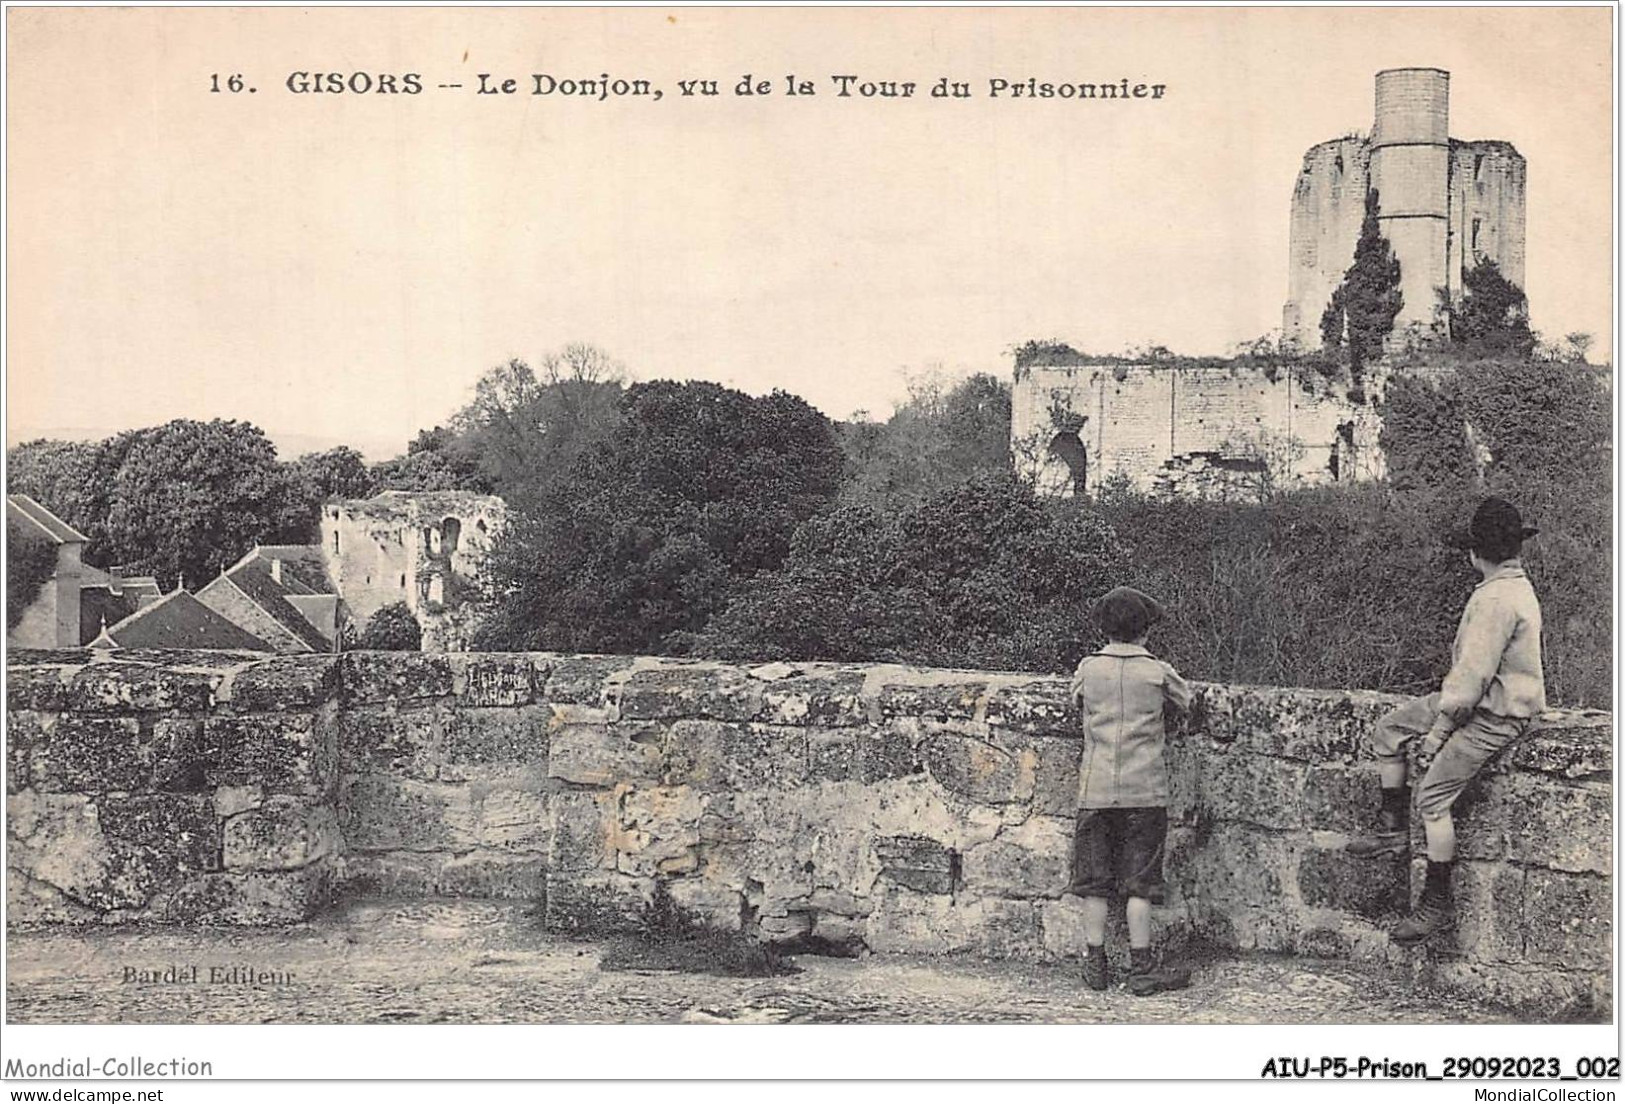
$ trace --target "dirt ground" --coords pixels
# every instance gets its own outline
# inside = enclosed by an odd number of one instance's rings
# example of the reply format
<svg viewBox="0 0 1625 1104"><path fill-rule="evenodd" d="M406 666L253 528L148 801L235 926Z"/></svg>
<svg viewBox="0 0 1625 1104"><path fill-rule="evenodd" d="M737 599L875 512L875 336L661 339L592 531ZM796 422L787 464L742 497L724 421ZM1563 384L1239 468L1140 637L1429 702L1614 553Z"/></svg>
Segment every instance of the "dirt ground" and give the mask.
<svg viewBox="0 0 1625 1104"><path fill-rule="evenodd" d="M313 923L277 930L196 929L41 930L10 933L7 943L9 1020L18 1023L657 1023L670 1022L811 1023L1492 1023L1519 1019L1504 1009L1440 996L1343 963L1261 955L1197 961L1193 987L1181 992L1138 999L1119 986L1100 994L1083 987L1075 966L944 958L869 956L857 960L797 955L798 974L765 978L727 978L688 973L601 970L602 943L567 941L543 930L528 904L477 901L372 901L349 904Z"/></svg>

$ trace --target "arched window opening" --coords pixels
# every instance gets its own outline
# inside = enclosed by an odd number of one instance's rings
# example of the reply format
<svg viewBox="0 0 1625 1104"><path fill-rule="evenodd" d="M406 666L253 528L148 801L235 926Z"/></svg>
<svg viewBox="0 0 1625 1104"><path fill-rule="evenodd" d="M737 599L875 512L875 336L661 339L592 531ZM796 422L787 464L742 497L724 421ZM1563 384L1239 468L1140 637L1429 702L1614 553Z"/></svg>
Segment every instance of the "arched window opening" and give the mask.
<svg viewBox="0 0 1625 1104"><path fill-rule="evenodd" d="M1087 492L1087 479L1088 471L1087 450L1076 432L1069 430L1056 435L1049 445L1049 452L1058 456L1066 463L1071 475L1073 493L1081 496Z"/></svg>

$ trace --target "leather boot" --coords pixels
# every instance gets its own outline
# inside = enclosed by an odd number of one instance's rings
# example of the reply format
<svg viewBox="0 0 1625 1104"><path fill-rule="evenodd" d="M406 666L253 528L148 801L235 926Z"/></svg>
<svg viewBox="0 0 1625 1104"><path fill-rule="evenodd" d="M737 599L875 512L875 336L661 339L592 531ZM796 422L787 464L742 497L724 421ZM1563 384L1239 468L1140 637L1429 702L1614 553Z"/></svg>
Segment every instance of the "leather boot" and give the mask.
<svg viewBox="0 0 1625 1104"><path fill-rule="evenodd" d="M1453 892L1450 879L1452 864L1429 861L1422 895L1412 914L1397 925L1391 937L1394 942L1403 945L1419 944L1454 925L1455 916Z"/></svg>
<svg viewBox="0 0 1625 1104"><path fill-rule="evenodd" d="M1407 853L1409 845L1409 825L1410 791L1407 787L1382 789L1382 805L1376 830L1371 834L1351 839L1346 845L1345 852L1358 857L1375 857Z"/></svg>
<svg viewBox="0 0 1625 1104"><path fill-rule="evenodd" d="M1087 946L1083 962L1083 979L1090 989L1097 991L1105 991L1110 983L1110 973L1105 948L1101 946Z"/></svg>
<svg viewBox="0 0 1625 1104"><path fill-rule="evenodd" d="M1190 970L1163 965L1158 965L1151 948L1131 948L1131 975L1128 982L1129 991L1137 996L1147 996L1160 992L1182 989L1189 986L1191 978Z"/></svg>

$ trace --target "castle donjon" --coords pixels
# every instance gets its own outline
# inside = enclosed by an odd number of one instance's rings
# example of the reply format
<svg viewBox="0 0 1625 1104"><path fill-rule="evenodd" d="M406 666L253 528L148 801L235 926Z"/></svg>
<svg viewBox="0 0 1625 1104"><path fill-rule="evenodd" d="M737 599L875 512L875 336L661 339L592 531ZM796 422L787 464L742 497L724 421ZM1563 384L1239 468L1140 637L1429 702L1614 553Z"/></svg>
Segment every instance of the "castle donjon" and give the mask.
<svg viewBox="0 0 1625 1104"><path fill-rule="evenodd" d="M1058 495L1089 494L1106 478L1123 478L1139 490L1181 494L1244 493L1264 479L1300 485L1381 477L1380 419L1366 394L1353 394L1309 362L1169 358L1138 363L1120 358L1083 356L1064 346L1030 346L1018 354L1012 399L1012 452L1039 488ZM1464 271L1483 261L1496 261L1504 277L1524 286L1526 161L1508 141L1460 141L1449 136L1449 74L1438 68L1404 68L1377 73L1372 132L1318 143L1306 152L1291 199L1288 298L1283 314L1282 347L1307 353L1320 348L1320 317L1353 260L1369 190L1378 194L1380 227L1400 263L1403 304L1392 335L1396 343L1439 337L1441 295L1459 298ZM1380 387L1381 371L1368 378L1368 387Z"/></svg>
<svg viewBox="0 0 1625 1104"><path fill-rule="evenodd" d="M1526 161L1508 141L1462 141L1449 137L1449 74L1437 68L1385 69L1376 76L1375 113L1370 137L1352 136L1322 142L1307 151L1292 197L1288 299L1283 312L1283 340L1302 349L1320 346L1320 317L1351 261L1361 225L1367 189L1378 192L1380 226L1400 262L1403 305L1394 332L1434 325L1440 287L1458 299L1463 271L1484 260L1494 261L1510 281L1524 287Z"/></svg>

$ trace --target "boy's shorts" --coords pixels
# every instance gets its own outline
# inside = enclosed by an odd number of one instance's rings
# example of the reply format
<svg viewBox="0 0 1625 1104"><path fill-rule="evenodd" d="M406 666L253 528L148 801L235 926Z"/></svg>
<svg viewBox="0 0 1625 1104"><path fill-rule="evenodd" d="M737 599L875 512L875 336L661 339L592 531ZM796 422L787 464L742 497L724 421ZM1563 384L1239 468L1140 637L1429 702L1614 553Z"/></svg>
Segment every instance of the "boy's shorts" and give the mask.
<svg viewBox="0 0 1625 1104"><path fill-rule="evenodd" d="M1167 831L1167 812L1165 807L1081 809L1078 813L1069 893L1089 897L1140 897L1159 904L1164 898L1163 866Z"/></svg>
<svg viewBox="0 0 1625 1104"><path fill-rule="evenodd" d="M1437 819L1444 816L1485 763L1522 735L1529 722L1478 711L1466 723L1455 729L1433 760L1416 789L1416 808L1424 819ZM1381 717L1371 737L1377 759L1404 762L1406 744L1426 734L1438 713L1438 693L1411 699Z"/></svg>

